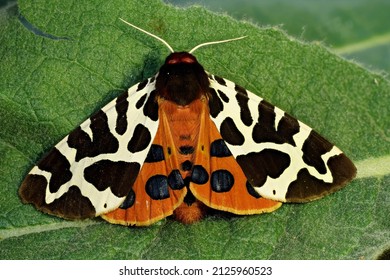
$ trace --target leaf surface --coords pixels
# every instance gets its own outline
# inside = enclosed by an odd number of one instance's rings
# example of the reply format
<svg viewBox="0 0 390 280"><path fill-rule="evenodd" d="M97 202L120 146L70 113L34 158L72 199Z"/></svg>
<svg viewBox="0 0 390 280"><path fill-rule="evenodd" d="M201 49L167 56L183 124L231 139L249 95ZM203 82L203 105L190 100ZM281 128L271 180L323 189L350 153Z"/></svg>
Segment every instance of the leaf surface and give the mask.
<svg viewBox="0 0 390 280"><path fill-rule="evenodd" d="M389 246L390 234L389 208L390 152L389 108L390 86L387 80L333 54L320 45L300 42L276 28L259 28L249 23L239 22L227 16L217 15L199 7L184 9L173 7L156 0L117 1L20 1L19 14L35 28L26 28L13 10L0 20L0 50L0 128L0 259L359 259L374 259ZM129 228L109 224L98 219L72 222L42 214L31 206L22 204L17 193L20 183L35 163L53 146L91 114L132 85L156 73L169 51L159 42L123 24L119 16L165 39L176 50L188 50L200 43L248 35L244 40L199 49L195 54L207 71L229 79L256 93L311 126L342 149L358 166L359 177L341 191L317 201L306 204L289 204L270 214L238 217L218 213L212 214L197 224L185 226L169 218L147 228Z"/></svg>

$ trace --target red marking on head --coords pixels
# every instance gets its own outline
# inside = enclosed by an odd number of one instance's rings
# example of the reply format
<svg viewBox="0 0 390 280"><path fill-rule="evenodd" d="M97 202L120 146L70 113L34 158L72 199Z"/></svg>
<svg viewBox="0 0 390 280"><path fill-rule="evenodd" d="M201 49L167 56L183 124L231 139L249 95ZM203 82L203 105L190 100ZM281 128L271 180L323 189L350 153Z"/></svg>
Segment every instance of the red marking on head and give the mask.
<svg viewBox="0 0 390 280"><path fill-rule="evenodd" d="M198 63L195 57L189 53L187 52L174 52L168 56L165 62L166 64L170 64L187 63L191 64L194 63Z"/></svg>

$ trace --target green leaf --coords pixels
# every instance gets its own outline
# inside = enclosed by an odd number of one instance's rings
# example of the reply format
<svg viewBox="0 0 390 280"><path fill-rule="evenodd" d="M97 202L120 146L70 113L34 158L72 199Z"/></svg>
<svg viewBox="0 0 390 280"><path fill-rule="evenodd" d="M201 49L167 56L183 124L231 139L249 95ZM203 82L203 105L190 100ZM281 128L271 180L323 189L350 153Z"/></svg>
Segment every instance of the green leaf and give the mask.
<svg viewBox="0 0 390 280"><path fill-rule="evenodd" d="M279 25L290 34L304 40L323 42L339 54L350 59L353 59L376 71L385 71L390 74L390 19L388 15L390 4L389 0L348 0L326 1L298 0L293 1L287 0L270 1L266 0L234 0L230 1L224 0L215 0L211 1L195 0L182 1L178 0L165 0L179 5L201 4L212 10L220 12L226 12L236 18L250 20L262 25Z"/></svg>
<svg viewBox="0 0 390 280"><path fill-rule="evenodd" d="M227 16L216 15L202 8L181 9L166 5L159 1L19 1L19 12L34 28L35 34L25 27L12 9L1 19L0 44L1 63L0 104L0 259L359 259L374 259L390 247L389 194L390 167L389 102L390 85L387 80L333 54L319 44L302 43L276 28L259 28L251 24L234 20ZM31 167L54 145L92 113L130 86L157 72L169 51L161 43L123 24L119 16L165 39L177 50L187 50L200 43L248 35L245 40L202 48L196 52L197 58L209 72L217 74L235 82L258 94L300 119L337 144L358 166L359 177L341 191L317 201L306 204L289 204L270 214L239 217L216 213L191 226L185 226L169 218L147 228L129 228L109 224L98 219L74 222L64 220L41 213L31 206L22 204L17 193L20 184Z"/></svg>

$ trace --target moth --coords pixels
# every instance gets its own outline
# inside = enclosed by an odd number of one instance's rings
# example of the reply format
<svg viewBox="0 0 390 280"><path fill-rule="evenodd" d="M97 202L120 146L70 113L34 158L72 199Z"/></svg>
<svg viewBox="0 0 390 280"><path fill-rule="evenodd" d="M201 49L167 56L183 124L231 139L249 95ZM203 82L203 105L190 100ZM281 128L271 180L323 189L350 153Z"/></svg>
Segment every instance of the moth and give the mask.
<svg viewBox="0 0 390 280"><path fill-rule="evenodd" d="M163 39L123 20L129 25L163 42L171 52L156 75L133 86L89 118L61 141L32 169L22 183L19 193L23 203L31 203L41 211L68 219L83 219L99 216L111 223L126 225L146 226L173 214L178 221L188 224L200 220L210 208L242 215L257 214L276 210L284 202L309 202L339 190L355 177L356 169L351 160L339 149L306 125L248 90L226 79L207 73L192 53L198 48L207 45L242 39L238 38L201 44L187 52L176 52Z"/></svg>

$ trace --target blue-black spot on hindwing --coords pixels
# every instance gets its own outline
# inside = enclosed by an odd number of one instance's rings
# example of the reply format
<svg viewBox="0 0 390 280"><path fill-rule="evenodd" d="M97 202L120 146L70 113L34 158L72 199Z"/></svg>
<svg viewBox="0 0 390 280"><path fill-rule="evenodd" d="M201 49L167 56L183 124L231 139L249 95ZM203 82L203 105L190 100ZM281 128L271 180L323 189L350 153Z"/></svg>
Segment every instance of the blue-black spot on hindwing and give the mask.
<svg viewBox="0 0 390 280"><path fill-rule="evenodd" d="M234 176L227 170L220 169L222 170L217 170L213 172L212 171L210 182L212 190L215 192L221 193L222 192L226 192L230 191L234 184Z"/></svg>
<svg viewBox="0 0 390 280"><path fill-rule="evenodd" d="M145 190L148 195L153 199L156 200L160 200L164 199L169 198L168 181L167 176L163 175L154 175L148 179L145 186Z"/></svg>
<svg viewBox="0 0 390 280"><path fill-rule="evenodd" d="M177 190L181 189L186 186L186 184L181 175L180 171L176 169L175 169L171 171L171 172L168 176L168 184L172 190Z"/></svg>
<svg viewBox="0 0 390 280"><path fill-rule="evenodd" d="M216 89L210 88L209 91L210 95L209 104L210 115L214 118L216 118L223 109L224 108L223 104L215 90Z"/></svg>
<svg viewBox="0 0 390 280"><path fill-rule="evenodd" d="M232 145L241 145L244 143L245 139L242 133L239 131L232 118L228 117L222 121L220 128L220 132L223 139L224 140L228 143Z"/></svg>
<svg viewBox="0 0 390 280"><path fill-rule="evenodd" d="M246 186L247 192L252 196L255 198L261 198L261 194L260 196L259 194L249 182L247 180Z"/></svg>
<svg viewBox="0 0 390 280"><path fill-rule="evenodd" d="M138 124L135 128L132 137L129 142L128 145L128 149L131 153L135 153L143 150L147 148L151 140L151 135L149 129L147 128L142 124Z"/></svg>
<svg viewBox="0 0 390 280"><path fill-rule="evenodd" d="M127 209L133 206L135 202L136 198L136 195L133 189L131 189L127 195L125 199L121 205L118 207L122 209Z"/></svg>
<svg viewBox="0 0 390 280"><path fill-rule="evenodd" d="M128 93L126 92L117 98L115 107L117 112L116 126L115 128L116 132L120 135L122 135L126 132L128 124L127 117L127 113L129 105L129 103L127 99L128 97Z"/></svg>
<svg viewBox="0 0 390 280"><path fill-rule="evenodd" d="M191 175L191 181L197 184L205 184L209 179L209 175L205 168L203 166L199 165L195 165L193 168Z"/></svg>
<svg viewBox="0 0 390 280"><path fill-rule="evenodd" d="M257 187L261 187L265 182L268 176L272 178L278 178L286 169L290 164L291 160L289 155L283 152L277 150L271 149L265 149L259 152L252 152L245 155L241 155L237 156L236 160L241 167L248 180L250 184Z"/></svg>
<svg viewBox="0 0 390 280"><path fill-rule="evenodd" d="M214 75L214 80L216 81L221 85L226 86L226 81L222 78L218 76Z"/></svg>
<svg viewBox="0 0 390 280"><path fill-rule="evenodd" d="M62 185L66 183L72 178L72 174L70 170L70 164L66 157L57 149L53 148L49 154L38 163L38 167L42 170L46 171L51 173L51 176L49 184L49 189L51 193L57 192Z"/></svg>
<svg viewBox="0 0 390 280"><path fill-rule="evenodd" d="M148 83L148 79L145 80L139 83L136 91L139 91L145 88Z"/></svg>
<svg viewBox="0 0 390 280"><path fill-rule="evenodd" d="M218 93L221 99L226 103L230 102L229 101L229 98L223 91L219 90L218 89Z"/></svg>
<svg viewBox="0 0 390 280"><path fill-rule="evenodd" d="M248 95L245 89L239 85L235 85L235 89L237 93L236 96L235 96L239 106L240 106L240 117L243 123L247 126L248 126L252 125L253 121L253 119L248 105L249 99Z"/></svg>
<svg viewBox="0 0 390 280"><path fill-rule="evenodd" d="M279 144L288 143L295 146L295 142L293 138L294 135L299 132L300 127L298 121L285 113L278 123L278 127L275 127L275 120L276 118L275 107L271 104L264 100L262 100L259 104L258 108L259 112L259 118L253 129L252 135L253 139L256 143L273 142Z"/></svg>
<svg viewBox="0 0 390 280"><path fill-rule="evenodd" d="M153 90L150 94L143 108L143 112L145 116L149 117L151 120L156 121L158 120L158 105L156 95L156 90Z"/></svg>
<svg viewBox="0 0 390 280"><path fill-rule="evenodd" d="M315 167L319 173L324 174L327 172L326 168L325 163L321 157L324 154L328 152L332 149L333 145L322 137L316 132L312 130L307 138L304 143L302 148L303 154L303 158L304 162L311 166Z"/></svg>
<svg viewBox="0 0 390 280"><path fill-rule="evenodd" d="M118 150L119 146L119 142L112 134L108 126L108 122L107 115L101 110L90 118L90 128L93 135L92 140L89 135L79 127L69 134L67 142L68 142L69 147L77 149L76 158L76 162L86 157L94 157L101 154L110 153L114 153Z"/></svg>
<svg viewBox="0 0 390 280"><path fill-rule="evenodd" d="M214 141L213 141L210 146L210 156L215 157L228 157L232 155L224 140L222 139L218 139Z"/></svg>
<svg viewBox="0 0 390 280"><path fill-rule="evenodd" d="M118 161L116 162L108 160L101 160L85 168L84 172L84 176L85 180L94 185L99 191L103 191L109 188L114 195L118 197L122 197L126 196L129 192L137 177L140 169L140 164L136 162L130 162Z"/></svg>
<svg viewBox="0 0 390 280"><path fill-rule="evenodd" d="M146 163L150 163L163 161L165 157L164 156L163 148L161 145L153 144L152 144L150 149L145 160Z"/></svg>

